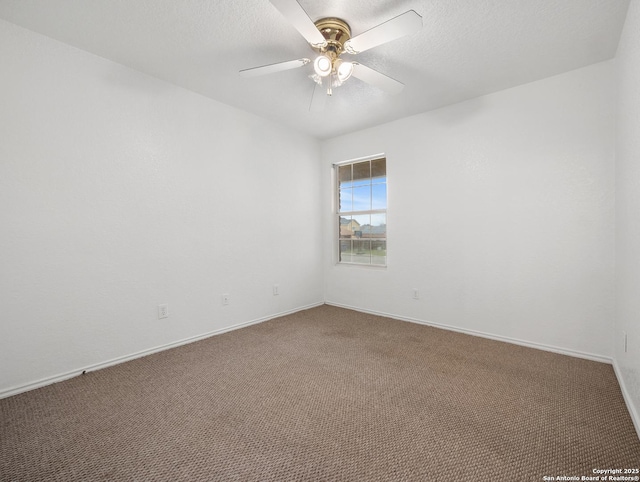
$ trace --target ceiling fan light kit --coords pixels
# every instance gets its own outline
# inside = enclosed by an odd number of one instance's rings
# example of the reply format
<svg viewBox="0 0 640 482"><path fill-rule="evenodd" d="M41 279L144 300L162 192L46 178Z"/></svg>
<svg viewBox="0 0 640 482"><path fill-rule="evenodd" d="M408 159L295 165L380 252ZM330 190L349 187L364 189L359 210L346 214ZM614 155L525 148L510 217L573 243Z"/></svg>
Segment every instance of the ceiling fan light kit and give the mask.
<svg viewBox="0 0 640 482"><path fill-rule="evenodd" d="M324 87L326 78L326 95L332 96L332 88L340 86L352 76L377 87L390 94L397 94L402 90L404 84L362 64L342 59L341 53L354 55L382 44L416 32L422 27L422 19L415 11L410 10L352 38L349 24L340 18L328 17L312 22L296 0L269 0L283 14L307 41L313 50L318 54L313 62L313 73L309 76L316 84L315 99L318 87ZM283 62L242 70L239 74L244 77L251 77L301 67L312 61L303 57L297 60Z"/></svg>
<svg viewBox="0 0 640 482"><path fill-rule="evenodd" d="M344 20L333 17L320 19L314 23L316 27L326 40L325 45L314 48L319 54L314 63L314 70L317 75L321 77L326 77L331 76L330 82L327 88L327 94L332 95L332 87L338 87L350 77L353 71L353 63L342 59L340 57L344 50L344 45L351 37L351 31L349 26ZM318 83L317 79L312 76Z"/></svg>

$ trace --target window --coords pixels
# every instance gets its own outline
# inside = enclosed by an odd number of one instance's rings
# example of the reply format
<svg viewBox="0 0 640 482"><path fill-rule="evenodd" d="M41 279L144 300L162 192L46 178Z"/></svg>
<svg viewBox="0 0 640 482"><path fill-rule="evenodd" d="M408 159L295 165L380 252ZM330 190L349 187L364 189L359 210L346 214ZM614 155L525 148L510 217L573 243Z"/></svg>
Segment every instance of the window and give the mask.
<svg viewBox="0 0 640 482"><path fill-rule="evenodd" d="M337 183L337 215L338 227L339 263L363 265L386 266L387 262L387 242L386 238L387 212L387 193L386 158L383 157L338 164L335 166Z"/></svg>

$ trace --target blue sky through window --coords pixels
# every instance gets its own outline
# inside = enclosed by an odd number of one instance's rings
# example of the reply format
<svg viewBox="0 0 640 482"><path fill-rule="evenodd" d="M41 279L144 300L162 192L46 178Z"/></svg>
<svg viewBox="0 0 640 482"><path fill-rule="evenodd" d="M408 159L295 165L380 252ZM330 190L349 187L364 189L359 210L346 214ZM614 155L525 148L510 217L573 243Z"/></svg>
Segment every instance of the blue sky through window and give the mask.
<svg viewBox="0 0 640 482"><path fill-rule="evenodd" d="M356 180L342 181L339 184L339 192L340 212L365 211L369 210L386 209L387 199L386 176Z"/></svg>

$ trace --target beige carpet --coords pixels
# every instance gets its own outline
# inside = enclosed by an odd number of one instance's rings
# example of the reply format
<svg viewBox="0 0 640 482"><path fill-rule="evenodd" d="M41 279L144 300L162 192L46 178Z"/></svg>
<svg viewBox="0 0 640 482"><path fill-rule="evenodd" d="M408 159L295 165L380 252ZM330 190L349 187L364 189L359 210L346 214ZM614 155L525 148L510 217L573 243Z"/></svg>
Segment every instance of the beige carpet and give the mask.
<svg viewBox="0 0 640 482"><path fill-rule="evenodd" d="M640 445L611 366L324 305L93 373L0 401L0 481L147 480L224 481L350 480L355 481L542 481L544 476L591 476L593 469L639 467Z"/></svg>

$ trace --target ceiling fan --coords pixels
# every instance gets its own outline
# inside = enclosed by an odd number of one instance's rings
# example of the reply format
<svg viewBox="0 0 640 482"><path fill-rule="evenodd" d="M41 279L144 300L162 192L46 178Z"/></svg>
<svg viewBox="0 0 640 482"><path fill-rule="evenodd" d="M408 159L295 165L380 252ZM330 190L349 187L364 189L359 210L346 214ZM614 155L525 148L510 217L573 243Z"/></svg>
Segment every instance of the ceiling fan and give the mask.
<svg viewBox="0 0 640 482"><path fill-rule="evenodd" d="M316 83L310 107L312 111L322 109L327 96L332 96L332 89L341 85L352 76L377 87L390 94L397 94L403 89L404 84L358 62L342 59L341 53L353 55L418 31L422 26L422 18L412 9L354 37L347 22L341 19L333 17L323 18L313 22L296 0L269 0L291 23L306 40L317 54L314 60L303 58L241 70L240 75L244 77L252 77L302 67L313 62L313 72L310 76Z"/></svg>

